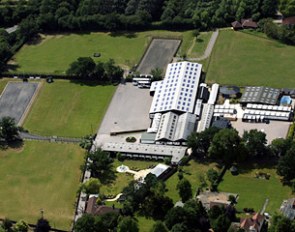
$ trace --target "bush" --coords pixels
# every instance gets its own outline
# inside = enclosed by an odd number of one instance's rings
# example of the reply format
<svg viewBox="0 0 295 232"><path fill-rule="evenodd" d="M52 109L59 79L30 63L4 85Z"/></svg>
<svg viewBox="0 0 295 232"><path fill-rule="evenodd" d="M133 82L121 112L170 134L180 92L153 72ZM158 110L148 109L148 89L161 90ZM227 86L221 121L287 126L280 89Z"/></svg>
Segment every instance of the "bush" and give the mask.
<svg viewBox="0 0 295 232"><path fill-rule="evenodd" d="M180 161L180 165L183 166L187 164L190 160L190 156L184 156Z"/></svg>
<svg viewBox="0 0 295 232"><path fill-rule="evenodd" d="M293 138L294 134L295 127L295 123L293 123L289 128L289 129L288 133L287 138Z"/></svg>
<svg viewBox="0 0 295 232"><path fill-rule="evenodd" d="M136 138L134 137L127 137L126 139L126 143L127 142L133 143L136 142Z"/></svg>
<svg viewBox="0 0 295 232"><path fill-rule="evenodd" d="M125 159L122 155L121 153L117 153L117 159L121 162L123 162Z"/></svg>
<svg viewBox="0 0 295 232"><path fill-rule="evenodd" d="M166 165L170 165L171 163L171 158L166 157L164 160L164 162Z"/></svg>

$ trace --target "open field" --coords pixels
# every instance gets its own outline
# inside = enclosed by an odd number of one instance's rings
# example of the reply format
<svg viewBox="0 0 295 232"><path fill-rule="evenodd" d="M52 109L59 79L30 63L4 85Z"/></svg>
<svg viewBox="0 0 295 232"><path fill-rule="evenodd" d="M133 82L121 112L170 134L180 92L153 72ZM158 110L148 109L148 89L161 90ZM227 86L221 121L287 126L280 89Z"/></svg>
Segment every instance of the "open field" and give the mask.
<svg viewBox="0 0 295 232"><path fill-rule="evenodd" d="M41 135L51 135L75 137L80 137L89 134L93 134L98 128L116 88L114 85L107 86L97 85L93 82L87 83L75 83L64 80L55 80L55 82L50 84L46 83L45 82L27 117L24 124L24 128L28 129L30 133Z"/></svg>
<svg viewBox="0 0 295 232"><path fill-rule="evenodd" d="M13 220L23 219L30 223L35 223L40 216L40 209L44 209L44 217L47 218L52 226L61 229L69 230L73 219L75 208L76 194L79 184L81 173L79 168L83 161L83 151L78 145L66 144L68 145L43 142L25 142L23 147L16 149L0 150L0 182L1 186L0 197L0 218L8 217Z"/></svg>
<svg viewBox="0 0 295 232"><path fill-rule="evenodd" d="M282 185L281 181L274 168L267 167L263 168L259 168L241 167L240 170L241 174L234 176L228 171L225 173L223 180L218 187L219 191L231 192L239 194L237 209L241 212L245 207L249 208L253 208L257 211L261 210L266 199L266 198L270 199L265 211L272 215L277 212L283 200L291 197L292 196L290 187ZM255 174L258 170L265 173L269 173L271 176L269 180L256 178Z"/></svg>
<svg viewBox="0 0 295 232"><path fill-rule="evenodd" d="M207 170L211 168L215 168L217 164L213 163L200 163L196 161L192 160L188 163L188 164L182 167L182 168L184 172L184 178L185 178L190 181L190 182L192 186L193 194L195 194L197 189L200 185L200 183L199 176L202 175L206 174ZM166 187L168 190L165 194L172 199L174 203L175 203L180 200L180 199L177 188L178 180L179 182L178 176L178 172L175 173L175 174L168 179L165 183L166 183Z"/></svg>
<svg viewBox="0 0 295 232"><path fill-rule="evenodd" d="M294 62L295 52L295 46L288 46L272 40L266 39L261 36L252 35L247 33L237 32L230 30L221 30L211 56L211 60L206 77L207 82L217 82L221 84L228 84L241 86L252 85L259 85L282 88L281 87L295 88L295 79L293 78L295 70Z"/></svg>
<svg viewBox="0 0 295 232"><path fill-rule="evenodd" d="M0 118L9 116L15 119L16 124L21 124L21 119L29 106L30 103L38 87L38 83L34 82L29 83L17 82L12 82L8 83L0 98Z"/></svg>
<svg viewBox="0 0 295 232"><path fill-rule="evenodd" d="M180 50L185 53L193 41L193 36L191 31L182 32L160 31L149 31L133 33L117 33L113 34L100 32L85 34L70 34L48 35L42 35L40 39L29 44L24 45L18 53L13 58L9 63L18 66L17 69L10 72L19 73L50 73L63 74L68 68L71 63L81 56L92 57L95 52L101 53L101 57L93 59L96 61L106 61L112 57L117 63L124 67L128 66L130 68L138 63L152 37L177 38L183 38L182 48Z"/></svg>

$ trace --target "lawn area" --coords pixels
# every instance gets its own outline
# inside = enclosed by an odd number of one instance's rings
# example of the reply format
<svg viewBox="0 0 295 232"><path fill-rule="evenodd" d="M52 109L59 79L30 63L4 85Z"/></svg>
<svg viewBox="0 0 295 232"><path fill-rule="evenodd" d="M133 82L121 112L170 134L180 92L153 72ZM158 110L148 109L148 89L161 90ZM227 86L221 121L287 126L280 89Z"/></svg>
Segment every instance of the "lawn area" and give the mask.
<svg viewBox="0 0 295 232"><path fill-rule="evenodd" d="M0 218L8 217L13 220L18 220L23 219L30 223L35 223L40 216L40 209L44 209L44 217L49 220L51 226L61 229L69 230L74 216L76 196L77 191L81 174L79 167L83 162L83 155L84 151L77 145L69 144L62 144L42 142L25 142L24 147L17 149L0 150L0 183L1 187L0 196Z"/></svg>
<svg viewBox="0 0 295 232"><path fill-rule="evenodd" d="M42 135L51 135L75 137L80 137L89 134L94 134L97 130L115 91L116 87L111 85L105 86L85 82L84 84L71 82L66 80L55 80L55 82L51 84L44 82L39 94L34 103L31 110L26 119L24 124L24 128L28 129L30 133Z"/></svg>
<svg viewBox="0 0 295 232"><path fill-rule="evenodd" d="M280 88L282 87L295 88L295 83L294 75L295 71L294 61L295 53L295 46L288 46L272 40L266 39L261 36L257 36L253 34L246 33L229 30L221 30L211 56L211 61L207 73L207 82L217 82L221 84L225 84L242 86L253 85L260 85Z"/></svg>
<svg viewBox="0 0 295 232"><path fill-rule="evenodd" d="M196 161L192 160L187 165L183 167L184 174L184 178L185 178L190 181L190 182L192 186L193 194L195 193L200 184L199 176L202 175L206 174L207 170L211 168L216 168L216 164L214 163L200 163ZM175 203L180 200L179 193L178 195L177 185L179 180L178 177L178 172L177 172L172 176L165 182L167 190L166 195L171 198L174 202Z"/></svg>
<svg viewBox="0 0 295 232"><path fill-rule="evenodd" d="M140 169L140 170L149 168L149 166L154 165L158 164L157 163L153 161L133 160L125 160L121 162L116 159L115 159L113 167L116 177L115 181L110 184L106 185L102 185L100 192L105 195L111 195L115 196L120 193L121 193L124 188L125 187L134 179L132 174L124 173L120 173L116 172L116 168L122 164L126 165L127 166L131 169Z"/></svg>
<svg viewBox="0 0 295 232"><path fill-rule="evenodd" d="M242 211L245 207L249 208L253 208L257 211L261 210L267 197L270 200L265 211L273 215L279 208L283 200L291 197L291 189L287 186L283 186L278 175L276 174L276 170L273 168L249 169L245 167L240 170L241 174L234 176L228 171L226 173L223 179L218 188L220 192L221 191L230 192L239 194L239 198L237 206L238 211ZM259 171L272 174L269 180L255 178L255 173Z"/></svg>
<svg viewBox="0 0 295 232"><path fill-rule="evenodd" d="M192 48L191 52L187 53L188 57L193 57L193 58L202 56L204 53L206 49L208 43L211 37L212 33L213 32L201 32L199 36L195 40L194 46Z"/></svg>
<svg viewBox="0 0 295 232"><path fill-rule="evenodd" d="M92 57L95 52L101 53L101 57L93 59L96 61L106 61L112 57L118 65L119 64L124 67L128 66L129 68L138 63L150 41L152 37L177 38L183 38L183 41L181 51L186 52L192 42L193 38L191 31L182 32L160 31L149 31L133 33L119 33L115 34L99 32L84 34L69 34L47 35L41 35L41 39L34 43L24 45L16 55L12 59L12 60L8 63L18 65L17 69L10 72L19 73L47 73L64 74L70 64L79 57Z"/></svg>
<svg viewBox="0 0 295 232"><path fill-rule="evenodd" d="M156 222L152 219L146 218L142 216L136 216L136 218L138 221L139 231L142 232L150 232L153 227L153 226L155 223Z"/></svg>

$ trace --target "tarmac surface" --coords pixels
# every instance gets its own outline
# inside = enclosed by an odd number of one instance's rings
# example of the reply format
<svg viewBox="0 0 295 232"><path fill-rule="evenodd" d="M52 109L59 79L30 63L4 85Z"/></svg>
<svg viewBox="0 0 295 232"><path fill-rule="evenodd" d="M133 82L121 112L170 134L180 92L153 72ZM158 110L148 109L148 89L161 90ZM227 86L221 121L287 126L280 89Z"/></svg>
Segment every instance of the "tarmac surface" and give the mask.
<svg viewBox="0 0 295 232"><path fill-rule="evenodd" d="M38 83L26 82L11 82L7 84L7 85L0 98L0 118L8 116L14 118L17 125L19 123L27 108L28 107L33 96L38 87Z"/></svg>
<svg viewBox="0 0 295 232"><path fill-rule="evenodd" d="M172 61L173 57L176 53L180 45L181 41L182 40L170 39L153 39L150 45L137 69L141 74L150 74L151 70L157 68L159 68L165 71L168 64Z"/></svg>

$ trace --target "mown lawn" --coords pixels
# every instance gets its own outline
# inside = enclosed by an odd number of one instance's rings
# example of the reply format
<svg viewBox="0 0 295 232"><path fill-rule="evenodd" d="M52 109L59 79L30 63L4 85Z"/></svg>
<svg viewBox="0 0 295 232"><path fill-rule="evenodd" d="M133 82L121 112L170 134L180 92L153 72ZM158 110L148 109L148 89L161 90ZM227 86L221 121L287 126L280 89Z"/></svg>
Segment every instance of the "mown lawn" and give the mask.
<svg viewBox="0 0 295 232"><path fill-rule="evenodd" d="M206 75L207 82L217 82L221 84L225 84L242 86L253 85L260 85L280 88L284 87L295 88L295 83L294 75L295 71L294 61L295 53L295 46L288 46L275 41L263 38L263 36L229 30L221 30L213 50L209 67Z"/></svg>
<svg viewBox="0 0 295 232"><path fill-rule="evenodd" d="M216 168L216 164L214 163L200 163L194 160L191 160L187 165L182 167L182 168L184 172L184 178L185 178L190 181L190 182L192 186L193 194L195 194L198 187L200 187L200 181L199 176L204 175L205 175L209 168ZM178 176L178 172L177 172L172 176L165 182L167 190L166 195L171 198L174 202L175 203L180 200L179 193L178 195L177 185L179 180Z"/></svg>
<svg viewBox="0 0 295 232"><path fill-rule="evenodd" d="M270 167L262 168L256 167L258 168L241 167L240 170L241 174L234 176L228 171L226 173L223 179L218 188L220 192L221 191L230 192L239 194L239 197L237 207L238 211L243 211L243 208L253 208L257 211L261 210L263 206L267 197L269 201L265 211L273 215L276 211L277 212L283 200L291 197L292 196L290 187L285 186L281 183L280 178L276 173L275 168L268 168ZM255 174L258 170L265 173L269 173L271 176L269 180L256 178Z"/></svg>
<svg viewBox="0 0 295 232"><path fill-rule="evenodd" d="M78 189L81 172L79 168L83 161L83 156L84 152L78 145L68 144L61 144L42 142L25 142L24 146L16 149L0 150L0 183L1 187L0 196L0 218L8 217L12 220L18 220L23 219L28 222L34 224L40 216L40 210L44 209L44 217L49 220L51 226L61 229L69 230L73 219L75 210L76 194Z"/></svg>
<svg viewBox="0 0 295 232"><path fill-rule="evenodd" d="M149 31L133 33L117 33L113 34L100 32L84 34L68 34L46 35L41 35L41 39L34 43L24 45L16 55L11 59L10 64L16 65L16 70L11 70L11 72L22 74L23 73L47 73L64 74L71 63L79 57L92 57L95 52L101 53L101 57L93 59L97 62L100 61L106 61L111 58L115 60L116 63L124 67L128 66L130 68L138 63L150 41L152 36L156 37L173 38L183 38L183 41L181 51L186 52L190 45L193 39L191 31L182 32L160 31Z"/></svg>
<svg viewBox="0 0 295 232"><path fill-rule="evenodd" d="M45 135L51 135L75 137L81 137L87 134L95 134L111 100L116 87L111 85L102 86L91 82L77 83L65 80L55 80L54 83L49 84L44 82L42 87L24 123L24 127L34 134Z"/></svg>
<svg viewBox="0 0 295 232"><path fill-rule="evenodd" d="M115 173L115 180L111 183L106 185L102 185L100 191L102 194L107 195L111 195L115 196L120 193L121 193L124 188L124 187L128 186L128 185L134 178L132 174L124 173L120 173L116 172L116 168L122 164L127 166L132 170L136 169L134 170L140 169L138 170L148 169L151 165L155 165L158 163L153 161L133 160L125 160L121 162L116 159L114 162L113 169Z"/></svg>

